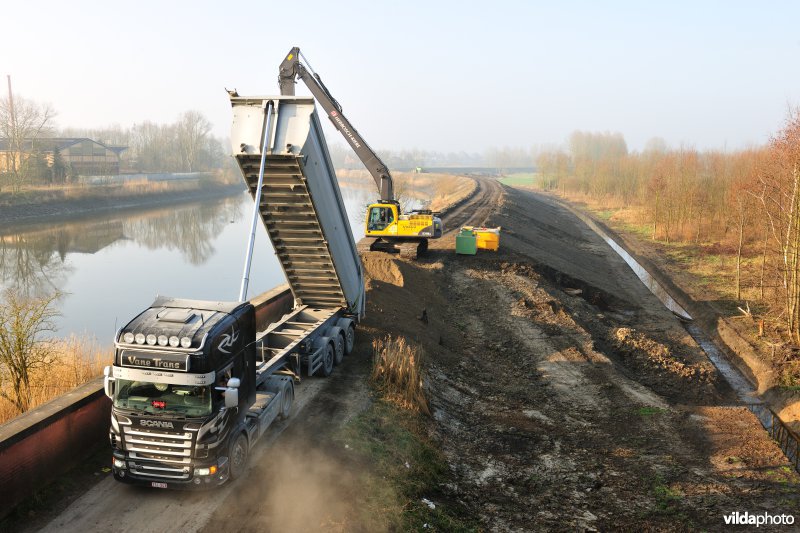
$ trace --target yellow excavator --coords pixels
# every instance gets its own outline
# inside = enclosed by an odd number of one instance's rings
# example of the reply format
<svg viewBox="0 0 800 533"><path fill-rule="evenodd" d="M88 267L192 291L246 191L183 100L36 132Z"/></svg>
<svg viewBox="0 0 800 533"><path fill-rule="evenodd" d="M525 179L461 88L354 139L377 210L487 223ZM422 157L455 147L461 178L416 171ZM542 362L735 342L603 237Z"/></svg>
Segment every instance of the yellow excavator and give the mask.
<svg viewBox="0 0 800 533"><path fill-rule="evenodd" d="M365 229L365 244L359 246L359 250L380 251L399 253L404 257L416 258L427 250L429 239L441 238L444 229L441 219L431 210L419 210L404 213L399 203L394 196L393 179L388 168L366 142L343 114L341 106L330 93L319 76L310 67L307 60L301 56L299 47L293 47L281 64L279 70L280 94L294 96L297 77L302 80L325 111L334 126L344 137L375 180L381 200L368 206L366 214Z"/></svg>

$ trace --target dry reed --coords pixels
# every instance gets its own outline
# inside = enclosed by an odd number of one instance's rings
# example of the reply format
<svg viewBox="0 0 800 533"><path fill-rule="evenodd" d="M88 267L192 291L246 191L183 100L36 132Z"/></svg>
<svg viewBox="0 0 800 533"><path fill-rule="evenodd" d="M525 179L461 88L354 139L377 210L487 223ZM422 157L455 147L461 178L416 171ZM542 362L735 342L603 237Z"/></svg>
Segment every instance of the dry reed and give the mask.
<svg viewBox="0 0 800 533"><path fill-rule="evenodd" d="M430 415L430 411L423 384L422 356L423 352L422 348L418 345L408 343L403 337L388 337L381 339L374 339L373 344L373 366L371 376L371 381L382 394L386 400L396 404L405 409Z"/></svg>
<svg viewBox="0 0 800 533"><path fill-rule="evenodd" d="M93 338L78 337L73 335L66 339L54 340L51 360L46 366L34 369L31 374L31 409L50 401L61 395L102 375L104 366L111 364L112 357L108 349L101 349ZM4 398L0 398L0 424L7 422L20 414L12 403ZM3 382L2 387L4 393L14 394L9 384Z"/></svg>

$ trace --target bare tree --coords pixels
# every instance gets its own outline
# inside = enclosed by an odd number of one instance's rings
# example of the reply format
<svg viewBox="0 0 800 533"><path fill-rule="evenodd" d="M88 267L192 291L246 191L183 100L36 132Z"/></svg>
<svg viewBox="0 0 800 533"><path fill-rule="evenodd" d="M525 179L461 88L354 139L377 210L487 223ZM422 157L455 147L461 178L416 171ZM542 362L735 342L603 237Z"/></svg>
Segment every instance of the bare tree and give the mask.
<svg viewBox="0 0 800 533"><path fill-rule="evenodd" d="M183 113L179 118L177 125L177 138L185 169L189 172L193 172L197 170L197 164L202 152L207 149L207 139L212 127L211 123L200 112L191 110Z"/></svg>
<svg viewBox="0 0 800 533"><path fill-rule="evenodd" d="M52 305L59 296L58 292L42 298L25 298L12 289L6 289L3 293L5 301L0 310L0 380L0 396L10 401L21 414L30 408L32 398L31 383L31 373L49 363L53 353L53 346L50 340L42 338L45 333L55 331L53 319L57 314Z"/></svg>
<svg viewBox="0 0 800 533"><path fill-rule="evenodd" d="M11 178L12 192L18 192L25 183L30 178L31 166L26 164L27 159L35 148L36 140L50 133L49 125L57 113L47 104L40 104L18 97L9 97L0 99L0 137L4 138L8 144L7 161L7 171Z"/></svg>
<svg viewBox="0 0 800 533"><path fill-rule="evenodd" d="M794 110L788 119L785 127L770 141L770 160L768 165L759 172L760 192L758 199L761 203L770 229L771 236L778 248L786 322L790 335L795 342L800 342L800 111Z"/></svg>

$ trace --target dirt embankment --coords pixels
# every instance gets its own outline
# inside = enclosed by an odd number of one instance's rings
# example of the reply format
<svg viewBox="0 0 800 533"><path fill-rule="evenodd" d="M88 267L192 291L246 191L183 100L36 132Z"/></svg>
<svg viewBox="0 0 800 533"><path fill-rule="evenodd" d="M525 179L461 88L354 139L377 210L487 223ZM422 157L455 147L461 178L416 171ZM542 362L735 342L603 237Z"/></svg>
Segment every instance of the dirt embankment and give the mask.
<svg viewBox="0 0 800 533"><path fill-rule="evenodd" d="M714 342L724 350L727 357L750 382L773 411L796 433L800 433L800 388L782 386L781 381L782 372L796 350L770 342L767 338L758 336L758 325L753 317L731 312L739 303L733 305L711 289L705 287L699 281L697 275L687 271L684 267L668 257L660 244L641 239L634 234L613 231L603 222L582 210L583 216L589 217L606 232L613 235L660 284L667 289L671 296L692 315L695 321ZM580 209L572 205L571 209Z"/></svg>
<svg viewBox="0 0 800 533"><path fill-rule="evenodd" d="M799 514L800 506L797 490L800 479L751 413L742 405L675 317L664 308L604 242L567 212L524 191L506 190L502 198L482 207L473 204L470 223L503 226L500 252L457 257L447 239L438 242L426 260L413 263L369 253L364 266L370 277L370 321L377 328L409 337L423 345L428 355L428 387L434 415L430 430L448 459L451 474L432 498L437 505L453 506L469 514L488 530L723 530L725 513L740 511ZM418 320L425 309L428 321Z"/></svg>

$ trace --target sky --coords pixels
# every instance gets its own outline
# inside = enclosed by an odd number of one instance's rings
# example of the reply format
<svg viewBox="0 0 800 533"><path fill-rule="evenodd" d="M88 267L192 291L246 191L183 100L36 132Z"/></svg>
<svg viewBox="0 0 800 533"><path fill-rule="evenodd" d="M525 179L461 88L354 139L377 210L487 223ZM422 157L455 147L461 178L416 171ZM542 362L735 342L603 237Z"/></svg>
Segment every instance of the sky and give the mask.
<svg viewBox="0 0 800 533"><path fill-rule="evenodd" d="M641 150L651 137L662 137L669 145L732 150L765 143L781 127L790 109L800 105L800 61L800 2L682 1L659 2L498 0L472 1L403 0L399 1L305 0L301 2L249 1L25 1L3 0L0 34L0 74L11 76L14 94L55 107L58 127L98 128L114 124L127 127L141 121L174 122L183 110L200 110L214 125L214 133L223 138L229 135L231 112L225 88L236 88L240 95L278 95L277 67L292 46L298 46L357 128L373 148L479 153L490 147L560 146L574 130L621 132L632 150ZM309 94L299 85L297 94Z"/></svg>

